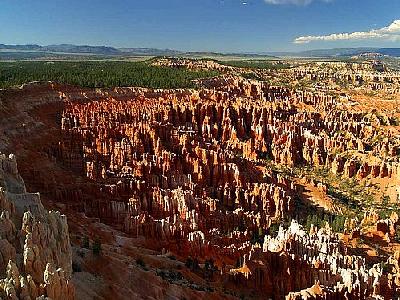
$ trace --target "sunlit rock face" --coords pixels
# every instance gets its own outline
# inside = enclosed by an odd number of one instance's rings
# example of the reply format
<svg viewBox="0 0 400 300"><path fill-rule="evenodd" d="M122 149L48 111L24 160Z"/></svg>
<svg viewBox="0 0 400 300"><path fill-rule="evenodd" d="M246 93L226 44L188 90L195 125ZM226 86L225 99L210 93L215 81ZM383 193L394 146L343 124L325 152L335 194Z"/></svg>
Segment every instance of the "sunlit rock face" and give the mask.
<svg viewBox="0 0 400 300"><path fill-rule="evenodd" d="M178 250L187 253L197 252L205 254L216 252L226 253L233 257L239 257L248 246L241 246L254 233L262 232L269 227L271 219L283 217L293 211L294 197L297 187L294 183L275 172L266 172L260 159L269 156L268 144L274 139L273 127L269 128L267 119L272 118L273 110L271 105L256 107L246 99L229 102L229 93L204 90L200 92L190 91L150 91L142 90L131 100L110 99L106 101L72 102L66 105L61 122L63 138L53 154L100 184L100 188L110 201L90 204L91 214L121 222L127 232L161 241L178 240L181 245ZM236 247L244 249L236 252Z"/></svg>
<svg viewBox="0 0 400 300"><path fill-rule="evenodd" d="M387 115L343 108L340 98L319 90L297 90L227 75L200 81L198 90L152 90L140 88L125 88L86 90L68 87L55 87L51 92L38 86L39 96L32 97L29 91L22 90L24 101L36 108L28 120L46 124L36 124L39 129L53 123L51 139L36 140L34 127L24 119L22 106L17 124L29 124L10 131L6 121L0 120L9 141L22 135L37 143L33 146L16 138L17 149L25 156L23 177L47 195L41 199L52 198L71 215L83 212L92 222L103 222L125 232L129 237L160 253L173 253L181 263L190 257L198 259L201 264L212 257L218 270L213 278L220 285L274 299L395 299L399 289L398 256L374 257L372 264L364 244L354 245L363 238L379 242L383 248L394 242L399 221L396 215L381 216L363 206L357 217L346 218L343 237L324 225L306 230L298 213L311 214L302 204L307 200L313 201L317 194L328 201L332 186L308 177L304 170L324 170L324 176L334 176L338 182L365 182L365 188L381 183L400 186L399 138L394 131L383 131L393 122ZM0 202L5 211L1 216L1 249L0 271L7 279L2 286L19 297L29 292L32 299L36 295L72 297L70 254L65 217L53 212L45 212L37 194L27 193L16 168L15 157L7 156L1 161L4 195ZM286 223L274 235L271 224ZM398 197L400 189L393 188L393 195ZM335 213L341 215L343 206L339 206ZM51 162L51 168L38 162ZM179 66L186 61L176 61Z"/></svg>
<svg viewBox="0 0 400 300"><path fill-rule="evenodd" d="M85 213L122 227L124 231L134 236L143 236L155 246L166 248L183 256L217 257L217 263L230 282L280 298L295 299L340 299L347 296L353 299L392 295L397 288L388 274L384 274L379 266L367 266L363 257L350 254L338 235L329 228L307 232L296 221L286 230L281 228L276 238L266 235L262 243L262 238L272 223L292 216L301 187L281 171L270 168L270 164L290 168L297 167L324 168L334 175L347 179L383 178L389 180L399 180L399 163L397 158L398 138L390 135L372 147L370 141L381 134L377 128L379 120L368 114L337 109L338 98L319 92L298 91L232 76L204 80L200 90L175 90L119 89L85 97L66 92L59 96L66 102L61 117L61 138L59 144L49 150L50 155L94 182L93 191L99 198L85 201ZM392 236L398 220L375 220L376 230ZM347 224L353 237L359 233L358 221L348 220ZM322 184L315 185L326 194L328 188ZM372 161L365 153L375 156Z"/></svg>
<svg viewBox="0 0 400 300"><path fill-rule="evenodd" d="M4 299L43 299L47 297L51 299L75 299L74 287L70 281L72 270L72 254L66 217L58 212L45 210L42 204L38 193L28 193L21 177L18 172L16 158L12 154L8 156L0 153L0 231L1 235L0 246L1 259L0 264L0 296Z"/></svg>

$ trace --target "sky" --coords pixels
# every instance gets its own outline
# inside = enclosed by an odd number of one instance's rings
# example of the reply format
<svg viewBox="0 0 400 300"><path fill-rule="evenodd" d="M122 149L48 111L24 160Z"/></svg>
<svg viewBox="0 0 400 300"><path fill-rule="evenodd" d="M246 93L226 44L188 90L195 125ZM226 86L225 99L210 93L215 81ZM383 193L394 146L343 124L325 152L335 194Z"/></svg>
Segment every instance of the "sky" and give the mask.
<svg viewBox="0 0 400 300"><path fill-rule="evenodd" d="M65 43L87 45L104 45L118 47L142 47L196 51L239 52L298 51L312 49L350 47L400 47L400 20L400 0L138 0L114 0L110 1L78 0L61 1L57 0L0 0L0 44L24 44L31 43L44 45Z"/></svg>

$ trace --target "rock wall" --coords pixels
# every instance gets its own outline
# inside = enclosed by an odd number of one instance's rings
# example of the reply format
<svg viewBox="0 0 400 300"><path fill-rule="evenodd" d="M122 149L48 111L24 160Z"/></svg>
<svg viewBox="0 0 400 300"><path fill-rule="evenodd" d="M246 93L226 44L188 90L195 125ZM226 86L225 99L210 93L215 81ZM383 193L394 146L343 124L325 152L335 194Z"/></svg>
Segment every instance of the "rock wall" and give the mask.
<svg viewBox="0 0 400 300"><path fill-rule="evenodd" d="M24 183L18 172L15 156L0 154L0 276L0 297L4 299L59 299L74 299L74 288L70 280L72 272L72 253L69 239L68 226L66 217L58 212L45 210L40 200L40 195L26 192Z"/></svg>

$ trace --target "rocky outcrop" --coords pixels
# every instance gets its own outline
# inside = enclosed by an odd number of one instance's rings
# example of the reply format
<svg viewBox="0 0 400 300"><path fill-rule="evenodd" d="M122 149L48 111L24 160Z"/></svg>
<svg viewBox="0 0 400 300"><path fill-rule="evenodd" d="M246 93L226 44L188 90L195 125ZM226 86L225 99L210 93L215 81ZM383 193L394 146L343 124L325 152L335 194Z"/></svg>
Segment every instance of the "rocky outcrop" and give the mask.
<svg viewBox="0 0 400 300"><path fill-rule="evenodd" d="M15 156L0 154L0 208L1 212L0 221L0 273L2 278L0 282L0 297L7 299L41 299L45 297L52 299L74 299L74 288L70 280L72 273L72 253L69 239L68 226L66 217L55 211L46 211L40 201L40 195L27 193L24 184L18 172Z"/></svg>
<svg viewBox="0 0 400 300"><path fill-rule="evenodd" d="M287 294L286 299L342 299L346 297L353 299L369 299L369 297L380 299L392 299L399 290L399 286L388 282L388 278L392 278L396 276L390 268L383 270L382 264L376 264L371 267L367 266L364 257L353 255L349 255L346 247L340 240L338 235L332 232L328 226L317 231L312 228L308 234L297 222L293 221L286 231L281 227L276 238L265 236L263 248L263 256L267 257L275 253L280 253L279 260L288 261L288 256L292 260L300 260L304 265L301 270L290 266L287 272L296 274L295 278L303 280L297 287L302 287L302 292L291 292ZM260 271L256 269L249 268L250 280ZM288 290L281 286L280 291ZM251 255L250 259L259 259Z"/></svg>
<svg viewBox="0 0 400 300"><path fill-rule="evenodd" d="M184 257L191 256L202 258L216 257L232 282L260 291L272 297L284 297L293 291L305 290L291 296L294 300L309 293L318 299L332 299L351 294L357 299L378 294L379 288L386 287L385 278L376 267L367 269L362 257L349 254L337 236L328 229L308 233L294 223L287 233L283 232L274 239L266 237L262 248L255 245L274 222L289 218L296 209L296 199L302 188L292 180L294 167L322 169L344 179L365 180L388 178L398 181L399 163L396 150L400 143L399 139L389 132L386 139L381 139L380 118L373 114L337 109L337 98L321 92L299 91L233 76L227 75L205 80L200 83L204 88L197 90L157 90L120 88L100 93L82 95L62 94L65 105L61 119L61 138L59 144L48 149L48 155L89 180L94 197L87 197L83 206L85 213L121 227L132 236L144 236L154 247L165 248ZM61 189L54 192L58 200L71 203L82 201L82 191L77 189ZM348 219L344 229L354 239L362 234L358 221ZM382 220L374 223L383 234L393 235L395 222ZM328 192L328 185L319 183L318 190L325 196ZM246 261L238 268L229 267L234 260Z"/></svg>

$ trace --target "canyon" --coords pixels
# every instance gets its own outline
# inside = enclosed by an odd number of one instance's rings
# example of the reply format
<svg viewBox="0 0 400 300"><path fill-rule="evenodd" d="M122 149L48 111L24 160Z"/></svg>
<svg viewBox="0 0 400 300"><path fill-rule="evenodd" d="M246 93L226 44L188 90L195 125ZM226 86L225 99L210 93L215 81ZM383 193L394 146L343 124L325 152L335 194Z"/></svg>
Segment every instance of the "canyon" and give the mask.
<svg viewBox="0 0 400 300"><path fill-rule="evenodd" d="M176 68L222 70L222 75L197 81L196 89L156 89L126 87L88 89L50 82L30 83L17 88L0 91L0 150L1 208L2 230L0 294L11 298L34 299L43 295L53 299L204 299L395 299L400 293L400 258L398 202L400 198L400 138L397 100L365 96L369 89L397 97L399 74L375 63L357 64L332 63L322 66L318 63L281 70L256 70L224 66L215 62L164 59L154 64ZM354 94L333 84L331 80L362 81L362 87ZM311 80L307 88L299 89L282 83L286 81ZM332 89L316 88L316 83L330 85ZM259 79L248 79L246 75L252 74ZM276 83L267 81L273 76Z"/></svg>

